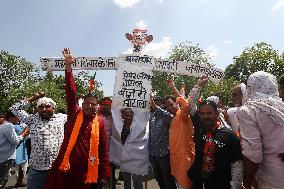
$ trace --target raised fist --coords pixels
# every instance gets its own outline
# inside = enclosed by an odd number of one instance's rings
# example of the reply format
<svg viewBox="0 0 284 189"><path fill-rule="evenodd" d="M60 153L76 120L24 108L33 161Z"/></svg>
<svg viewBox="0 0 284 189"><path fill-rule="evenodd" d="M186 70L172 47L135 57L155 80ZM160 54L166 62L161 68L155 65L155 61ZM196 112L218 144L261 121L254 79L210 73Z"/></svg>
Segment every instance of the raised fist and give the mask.
<svg viewBox="0 0 284 189"><path fill-rule="evenodd" d="M43 91L39 91L35 93L33 97L37 99L41 98L45 96L45 93Z"/></svg>
<svg viewBox="0 0 284 189"><path fill-rule="evenodd" d="M206 86L207 81L208 83L209 77L205 75L201 77L200 77L198 81L197 80L197 85L201 86L202 88L205 84Z"/></svg>
<svg viewBox="0 0 284 189"><path fill-rule="evenodd" d="M64 50L62 52L64 56L65 60L66 66L71 66L71 65L74 61L74 57L72 56L71 51L69 48L64 48Z"/></svg>
<svg viewBox="0 0 284 189"><path fill-rule="evenodd" d="M166 80L167 85L170 86L170 87L174 85L174 83L172 79L167 79L169 80Z"/></svg>

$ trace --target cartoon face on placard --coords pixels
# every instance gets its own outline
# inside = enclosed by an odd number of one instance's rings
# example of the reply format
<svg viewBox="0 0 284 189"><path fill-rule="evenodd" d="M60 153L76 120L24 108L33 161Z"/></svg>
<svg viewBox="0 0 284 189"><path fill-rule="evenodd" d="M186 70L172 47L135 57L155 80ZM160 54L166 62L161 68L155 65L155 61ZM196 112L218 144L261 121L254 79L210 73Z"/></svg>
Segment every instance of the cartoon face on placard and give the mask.
<svg viewBox="0 0 284 189"><path fill-rule="evenodd" d="M125 35L128 40L132 43L133 47L133 52L141 52L143 47L146 43L150 43L153 39L153 36L151 35L147 35L147 30L143 29L134 29L132 34L126 33Z"/></svg>

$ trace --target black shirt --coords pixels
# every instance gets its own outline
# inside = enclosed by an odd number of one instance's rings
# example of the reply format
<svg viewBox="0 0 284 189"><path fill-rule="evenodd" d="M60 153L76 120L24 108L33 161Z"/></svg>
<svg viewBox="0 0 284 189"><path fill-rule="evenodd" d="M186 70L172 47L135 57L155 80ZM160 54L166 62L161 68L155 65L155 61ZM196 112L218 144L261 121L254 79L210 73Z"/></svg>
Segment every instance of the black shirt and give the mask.
<svg viewBox="0 0 284 189"><path fill-rule="evenodd" d="M192 166L188 172L189 176L193 182L196 189L202 188L202 184L204 184L206 189L230 189L231 173L231 164L237 161L242 160L242 155L240 143L239 139L233 131L225 127L221 127L213 131L213 139L216 146L216 151L214 157L214 170L210 176L204 178L202 171L203 160L204 148L206 137L206 133L200 124L200 119L197 113L192 119L194 126L195 155L195 160Z"/></svg>
<svg viewBox="0 0 284 189"><path fill-rule="evenodd" d="M121 134L121 140L123 145L124 145L128 137L130 132L130 128L124 127L123 128Z"/></svg>

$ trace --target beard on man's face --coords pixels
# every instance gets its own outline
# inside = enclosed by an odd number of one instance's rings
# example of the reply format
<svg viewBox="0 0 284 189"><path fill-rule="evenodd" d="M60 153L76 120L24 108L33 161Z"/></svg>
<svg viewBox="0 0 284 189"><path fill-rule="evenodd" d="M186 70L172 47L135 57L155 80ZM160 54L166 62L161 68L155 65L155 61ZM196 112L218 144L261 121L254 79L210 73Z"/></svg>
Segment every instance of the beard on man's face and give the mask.
<svg viewBox="0 0 284 189"><path fill-rule="evenodd" d="M107 116L111 115L111 111L108 109L102 109L101 112L103 115Z"/></svg>
<svg viewBox="0 0 284 189"><path fill-rule="evenodd" d="M205 119L201 121L202 125L205 129L212 128L215 126L215 121L209 118L208 118L206 119Z"/></svg>
<svg viewBox="0 0 284 189"><path fill-rule="evenodd" d="M96 113L96 108L90 107L87 107L83 108L83 114L86 116L94 116Z"/></svg>
<svg viewBox="0 0 284 189"><path fill-rule="evenodd" d="M40 112L39 114L41 118L41 119L46 120L52 119L51 118L53 114L53 112Z"/></svg>

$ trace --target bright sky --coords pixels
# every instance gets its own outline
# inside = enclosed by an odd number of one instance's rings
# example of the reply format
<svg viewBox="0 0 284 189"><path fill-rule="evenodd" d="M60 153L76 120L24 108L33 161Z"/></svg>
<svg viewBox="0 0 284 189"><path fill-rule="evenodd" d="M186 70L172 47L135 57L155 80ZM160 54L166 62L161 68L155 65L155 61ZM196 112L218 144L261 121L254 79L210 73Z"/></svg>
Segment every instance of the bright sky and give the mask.
<svg viewBox="0 0 284 189"><path fill-rule="evenodd" d="M37 0L0 0L0 49L6 50L13 54L21 56L34 63L39 65L39 57L56 57L61 56L61 49L69 46L75 56L117 56L130 48L130 44L124 36L126 32L131 33L134 27L147 27L148 33L154 35L154 39L146 51L150 55L166 57L171 48L180 42L188 40L197 43L214 58L213 63L220 68L224 68L232 62L232 58L240 54L245 47L251 46L255 43L263 41L268 42L276 49L283 52L284 48L284 0L156 0ZM103 89L106 95L112 95L115 75L115 71L97 71L97 80L103 83Z"/></svg>

